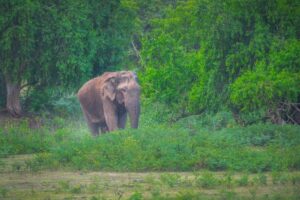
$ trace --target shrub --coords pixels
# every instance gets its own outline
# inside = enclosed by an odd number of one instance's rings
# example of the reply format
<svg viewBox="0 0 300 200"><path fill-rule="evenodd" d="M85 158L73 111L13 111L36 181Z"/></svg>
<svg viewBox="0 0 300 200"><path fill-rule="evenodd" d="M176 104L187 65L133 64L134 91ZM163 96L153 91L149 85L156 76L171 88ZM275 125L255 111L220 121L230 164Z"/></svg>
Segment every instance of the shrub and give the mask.
<svg viewBox="0 0 300 200"><path fill-rule="evenodd" d="M282 126L266 124L254 125L242 128L238 127L228 128L223 128L219 130L209 130L205 128L195 128L198 119L194 119L193 126L180 127L176 125L172 127L161 125L152 127L146 126L135 130L129 129L117 131L93 139L86 129L82 129L82 125L68 122L58 118L48 123L51 128L43 126L36 129L30 129L28 122L24 121L17 125L0 128L0 148L1 156L29 153L37 153L34 159L25 163L27 169L34 171L47 168L55 169L59 167L76 169L121 171L167 171L185 171L201 169L218 170L226 170L260 172L273 170L300 169L300 160L297 155L300 147L299 126Z"/></svg>
<svg viewBox="0 0 300 200"><path fill-rule="evenodd" d="M231 94L230 98L232 103L243 113L249 113L247 114L241 115L241 117L249 115L250 112L254 118L252 121L246 118L242 119L249 124L261 121L265 118L269 116L269 120L275 123L281 123L283 118L283 113L276 114L281 102L298 102L298 97L300 93L299 87L300 83L300 74L294 72L281 70L279 71L271 67L266 67L264 63L260 63L256 69L252 71L248 71L241 76L232 84L231 89Z"/></svg>
<svg viewBox="0 0 300 200"><path fill-rule="evenodd" d="M143 198L143 197L142 193L138 192L136 192L132 194L128 199L129 200L142 200Z"/></svg>
<svg viewBox="0 0 300 200"><path fill-rule="evenodd" d="M236 180L238 186L247 186L249 183L249 179L248 174L244 174L243 176Z"/></svg>
<svg viewBox="0 0 300 200"><path fill-rule="evenodd" d="M284 173L285 172L273 171L271 175L272 177L272 183L275 185L280 184L284 185L288 183L289 179L289 178L288 174Z"/></svg>
<svg viewBox="0 0 300 200"><path fill-rule="evenodd" d="M8 190L8 189L1 187L0 188L0 193L1 197L5 198L7 195L9 191Z"/></svg>
<svg viewBox="0 0 300 200"><path fill-rule="evenodd" d="M214 177L213 173L207 171L200 175L196 177L196 185L203 188L211 189L219 185L219 183L220 183L218 179Z"/></svg>
<svg viewBox="0 0 300 200"><path fill-rule="evenodd" d="M67 95L59 98L56 100L52 100L51 105L51 106L53 109L54 113L58 114L59 116L66 117L71 117L81 114L81 110L80 105L75 94L70 94L72 95Z"/></svg>
<svg viewBox="0 0 300 200"><path fill-rule="evenodd" d="M182 127L189 129L192 131L203 129L207 130L212 131L220 130L224 128L231 128L237 126L237 125L231 113L227 112L223 111L225 112L219 112L215 114L204 113L201 115L194 115L183 118L182 118L175 123L175 126L179 128Z"/></svg>
<svg viewBox="0 0 300 200"><path fill-rule="evenodd" d="M161 182L168 185L169 187L173 187L179 185L180 183L180 176L177 174L162 174L160 177Z"/></svg>

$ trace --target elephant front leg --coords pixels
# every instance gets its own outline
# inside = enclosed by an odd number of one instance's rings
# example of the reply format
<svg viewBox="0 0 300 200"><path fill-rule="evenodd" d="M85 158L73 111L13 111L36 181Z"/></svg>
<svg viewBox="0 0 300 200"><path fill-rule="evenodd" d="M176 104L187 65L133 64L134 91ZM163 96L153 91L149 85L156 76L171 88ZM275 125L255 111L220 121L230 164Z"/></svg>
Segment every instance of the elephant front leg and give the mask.
<svg viewBox="0 0 300 200"><path fill-rule="evenodd" d="M119 113L118 116L118 126L120 129L124 129L126 125L127 117L127 112L121 112L123 113Z"/></svg>
<svg viewBox="0 0 300 200"><path fill-rule="evenodd" d="M113 131L118 129L118 117L116 111L116 107L110 102L106 102L103 107L104 115L107 127L108 127L108 131Z"/></svg>

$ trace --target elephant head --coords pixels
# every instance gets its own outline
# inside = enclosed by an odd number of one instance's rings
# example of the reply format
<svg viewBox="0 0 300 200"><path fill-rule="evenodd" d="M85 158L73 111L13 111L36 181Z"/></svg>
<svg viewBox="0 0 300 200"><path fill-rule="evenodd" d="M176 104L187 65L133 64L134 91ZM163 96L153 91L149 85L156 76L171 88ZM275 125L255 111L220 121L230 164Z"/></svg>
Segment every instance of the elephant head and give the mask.
<svg viewBox="0 0 300 200"><path fill-rule="evenodd" d="M119 128L124 128L126 120L121 118L127 116L121 116L127 114L128 112L132 128L137 128L138 126L140 110L140 86L138 85L136 73L127 71L120 71L122 72L110 73L108 77L104 83L102 89L102 94L104 110L108 109L109 110L111 109L116 111L116 113L113 112L113 114L117 115L118 120L119 124L118 123ZM108 128L111 129L109 126L109 121L108 124ZM109 112L104 112L105 113L111 113ZM116 128L111 128L114 129Z"/></svg>
<svg viewBox="0 0 300 200"><path fill-rule="evenodd" d="M118 72L108 72L85 83L79 91L78 96L83 112L89 127L94 135L97 135L100 127L102 132L115 130L119 128L124 128L126 124L127 113L129 116L132 128L138 128L140 109L140 87L137 81L137 77L135 73L130 71L120 71Z"/></svg>

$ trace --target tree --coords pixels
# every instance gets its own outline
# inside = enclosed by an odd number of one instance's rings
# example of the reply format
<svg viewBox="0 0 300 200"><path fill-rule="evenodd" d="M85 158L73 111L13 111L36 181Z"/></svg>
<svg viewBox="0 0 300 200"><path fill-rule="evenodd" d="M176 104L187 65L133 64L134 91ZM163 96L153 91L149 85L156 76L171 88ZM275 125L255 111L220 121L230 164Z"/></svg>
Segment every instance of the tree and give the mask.
<svg viewBox="0 0 300 200"><path fill-rule="evenodd" d="M78 1L58 1L54 2L30 0L28 1L1 1L0 7L1 11L1 40L0 61L1 71L4 76L6 87L7 96L6 101L6 107L9 112L16 117L21 115L20 93L25 86L34 85L66 85L80 80L81 75L89 72L91 55L92 51L88 51L88 47L86 44L89 40L90 36L88 32L90 24L84 17L87 11L85 5ZM68 6L72 3L72 7Z"/></svg>
<svg viewBox="0 0 300 200"><path fill-rule="evenodd" d="M189 114L199 114L203 112L216 112L226 109L241 114L244 108L257 96L252 94L245 98L250 91L243 90L243 86L251 80L251 87L259 91L256 81L261 78L268 78L261 82L270 80L274 81L274 88L270 90L272 98L268 98L269 103L265 103L263 98L256 98L262 102L253 105L252 109L263 110L260 119L264 118L268 111L274 107L278 106L277 94L287 94L287 88L294 90L293 94L280 96L280 102L299 101L300 91L295 89L298 85L299 55L299 30L298 26L300 18L298 17L299 5L294 1L285 0L267 1L258 0L228 1L187 0L177 2L175 7L169 7L163 18L159 17L151 20L152 30L143 40L143 76L144 92L147 96L171 105L175 105L181 102L181 106L184 110L188 110ZM291 82L287 85L283 79L288 77ZM163 39L175 41L172 46ZM166 59L160 59L161 57L170 58L166 64ZM173 98L160 98L166 95ZM168 82L161 81L170 77Z"/></svg>
<svg viewBox="0 0 300 200"><path fill-rule="evenodd" d="M128 62L128 50L130 46L130 41L131 35L134 30L135 20L135 14L128 0L116 1L97 1L91 0L87 1L79 0L51 1L26 0L22 1L14 0L10 1L0 0L0 10L1 14L0 19L0 72L3 76L6 87L6 108L12 115L17 117L21 115L21 108L20 97L22 89L42 92L51 87L59 87L63 89L70 88L75 89L90 77L98 75L104 71L110 69L115 69L126 66Z"/></svg>

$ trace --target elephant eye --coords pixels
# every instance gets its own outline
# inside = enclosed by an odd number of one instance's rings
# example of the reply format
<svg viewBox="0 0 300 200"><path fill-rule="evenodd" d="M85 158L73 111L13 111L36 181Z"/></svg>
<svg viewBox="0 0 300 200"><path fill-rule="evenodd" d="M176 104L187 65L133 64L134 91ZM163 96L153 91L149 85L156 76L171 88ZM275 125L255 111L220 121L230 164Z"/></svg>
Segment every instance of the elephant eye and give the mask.
<svg viewBox="0 0 300 200"><path fill-rule="evenodd" d="M127 87L123 87L125 88L121 88L122 93L123 92L126 92L127 91Z"/></svg>
<svg viewBox="0 0 300 200"><path fill-rule="evenodd" d="M127 82L128 79L126 78L128 77L124 77L124 76L120 78L121 82Z"/></svg>

